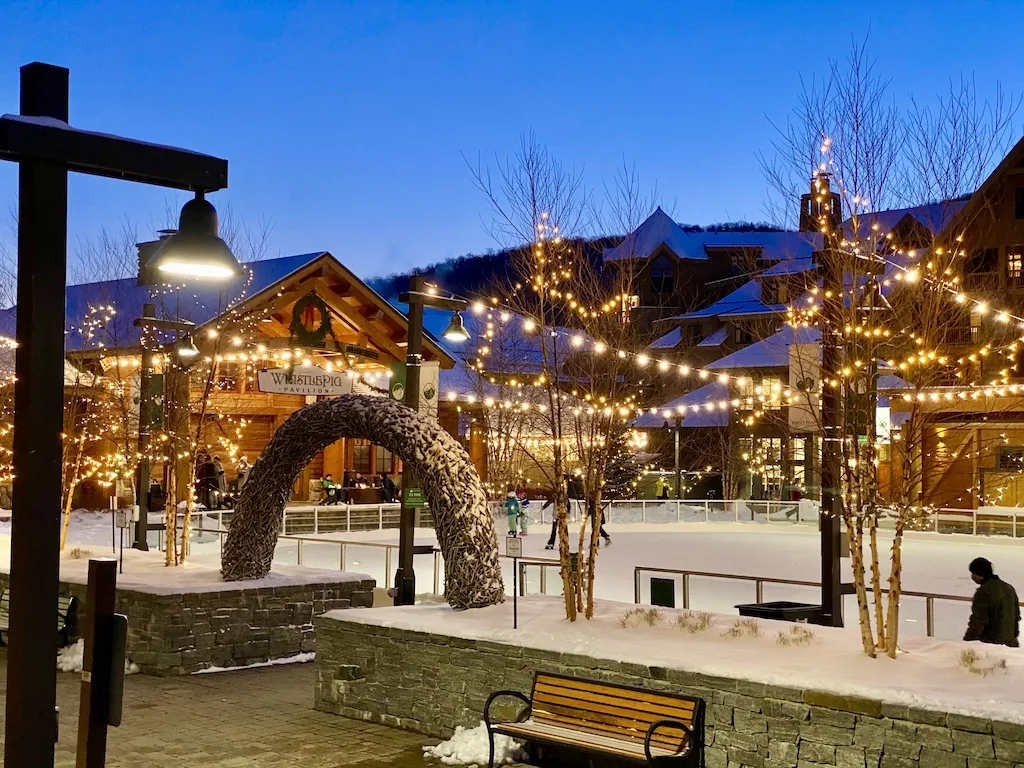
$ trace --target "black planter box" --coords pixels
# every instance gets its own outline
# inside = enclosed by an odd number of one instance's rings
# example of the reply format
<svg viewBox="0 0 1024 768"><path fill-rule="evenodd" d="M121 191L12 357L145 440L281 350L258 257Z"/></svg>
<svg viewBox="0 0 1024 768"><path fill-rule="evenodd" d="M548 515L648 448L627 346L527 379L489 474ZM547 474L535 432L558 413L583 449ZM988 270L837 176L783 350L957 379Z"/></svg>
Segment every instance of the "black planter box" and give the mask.
<svg viewBox="0 0 1024 768"><path fill-rule="evenodd" d="M746 617L798 622L813 622L820 616L821 606L810 604L785 601L774 601L765 603L745 604L736 606L741 616Z"/></svg>

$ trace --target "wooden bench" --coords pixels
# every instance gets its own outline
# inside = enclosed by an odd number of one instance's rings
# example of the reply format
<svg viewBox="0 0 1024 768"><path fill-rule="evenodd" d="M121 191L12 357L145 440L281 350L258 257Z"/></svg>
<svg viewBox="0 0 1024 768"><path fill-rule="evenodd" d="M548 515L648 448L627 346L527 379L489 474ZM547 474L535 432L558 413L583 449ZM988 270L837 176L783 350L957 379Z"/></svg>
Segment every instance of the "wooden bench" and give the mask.
<svg viewBox="0 0 1024 768"><path fill-rule="evenodd" d="M78 602L77 598L70 595L58 594L57 603L57 629L58 641L61 647L69 646L69 640L75 625ZM0 644L6 645L9 628L9 590L5 589L0 594Z"/></svg>
<svg viewBox="0 0 1024 768"><path fill-rule="evenodd" d="M490 744L490 767L494 767L494 734L503 734L537 745L542 750L546 746L644 763L651 766L671 765L701 768L703 763L704 700L650 690L537 672L530 698L517 691L499 691L492 694L485 704L484 713ZM526 705L512 722L493 722L490 711L493 703L501 697L513 697ZM531 752L533 758L541 757Z"/></svg>

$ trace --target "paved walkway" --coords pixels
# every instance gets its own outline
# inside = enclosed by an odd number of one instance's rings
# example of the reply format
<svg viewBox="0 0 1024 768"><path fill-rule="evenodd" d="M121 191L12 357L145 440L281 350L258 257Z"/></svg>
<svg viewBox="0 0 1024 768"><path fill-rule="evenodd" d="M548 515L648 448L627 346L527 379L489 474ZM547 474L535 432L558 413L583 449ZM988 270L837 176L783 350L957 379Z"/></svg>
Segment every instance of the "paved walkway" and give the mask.
<svg viewBox="0 0 1024 768"><path fill-rule="evenodd" d="M116 768L258 768L358 766L362 768L439 768L441 763L423 759L421 746L429 741L428 737L313 711L314 664L295 664L241 671L171 678L137 675L126 678L123 725L109 730L107 767ZM77 674L59 673L60 738L56 754L56 768L74 768L80 679ZM6 651L0 651L0 672L6 680ZM0 721L7 701L0 696Z"/></svg>

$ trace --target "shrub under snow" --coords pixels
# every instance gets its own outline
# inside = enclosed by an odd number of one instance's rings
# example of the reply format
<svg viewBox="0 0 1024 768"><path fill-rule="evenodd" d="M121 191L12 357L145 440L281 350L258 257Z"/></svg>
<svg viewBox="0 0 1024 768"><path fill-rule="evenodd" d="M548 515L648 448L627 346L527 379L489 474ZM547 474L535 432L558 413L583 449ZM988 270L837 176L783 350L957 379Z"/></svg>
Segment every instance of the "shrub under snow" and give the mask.
<svg viewBox="0 0 1024 768"><path fill-rule="evenodd" d="M434 757L448 765L487 766L489 759L489 744L487 726L482 720L479 725L469 730L459 725L450 739L432 747L423 747L424 757ZM495 766L516 762L523 758L522 748L511 737L496 734L494 738L495 744Z"/></svg>
<svg viewBox="0 0 1024 768"><path fill-rule="evenodd" d="M79 639L75 644L58 650L57 661L56 660L58 670L65 672L82 672L84 661L84 639ZM139 672L139 666L133 662L125 660L125 674L135 674Z"/></svg>

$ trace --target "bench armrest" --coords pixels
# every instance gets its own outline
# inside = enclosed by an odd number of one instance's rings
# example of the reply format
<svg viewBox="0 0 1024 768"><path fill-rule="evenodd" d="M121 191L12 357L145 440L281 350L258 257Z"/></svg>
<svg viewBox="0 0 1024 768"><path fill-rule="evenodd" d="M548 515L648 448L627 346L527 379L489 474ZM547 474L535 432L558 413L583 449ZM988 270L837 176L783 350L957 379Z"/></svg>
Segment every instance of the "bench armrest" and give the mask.
<svg viewBox="0 0 1024 768"><path fill-rule="evenodd" d="M532 703L530 699L519 691L507 690L501 690L493 693L489 696L485 704L484 711L484 720L488 730L493 725L490 715L490 709L493 702L500 697L511 697L516 698L523 702L526 706L516 719L511 722L524 722L530 715L532 707Z"/></svg>
<svg viewBox="0 0 1024 768"><path fill-rule="evenodd" d="M686 751L677 754L684 754L692 748L693 736L693 727L679 721L667 719L658 721L652 724L648 730L644 743L645 756L649 762L653 760L653 756L650 749L650 745L652 738L657 730L664 727L672 727L680 729L687 733L689 737Z"/></svg>

